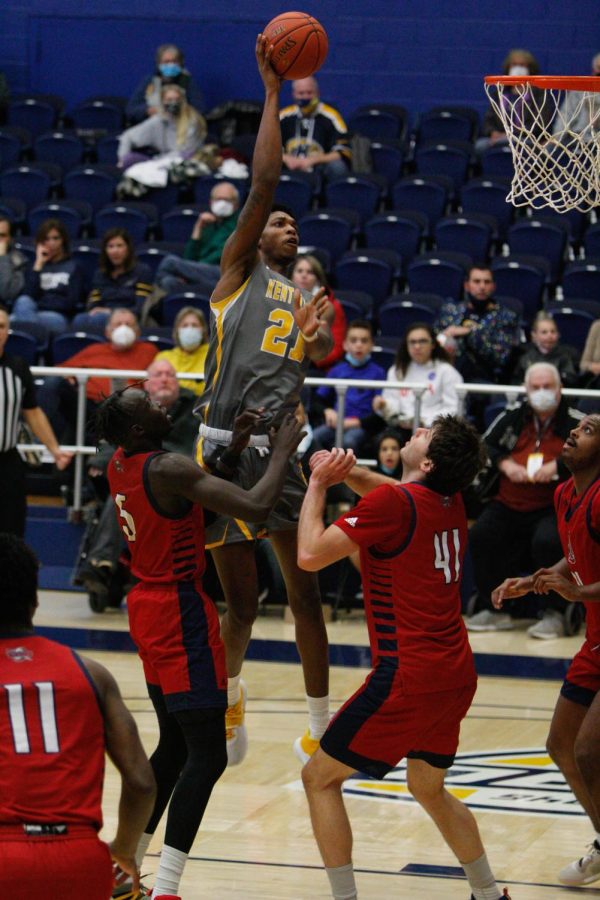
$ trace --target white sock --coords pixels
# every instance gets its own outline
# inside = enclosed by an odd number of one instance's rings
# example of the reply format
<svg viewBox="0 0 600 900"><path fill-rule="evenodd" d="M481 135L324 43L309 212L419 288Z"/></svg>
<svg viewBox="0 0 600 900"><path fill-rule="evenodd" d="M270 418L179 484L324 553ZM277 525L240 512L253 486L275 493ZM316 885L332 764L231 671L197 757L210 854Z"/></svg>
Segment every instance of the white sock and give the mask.
<svg viewBox="0 0 600 900"><path fill-rule="evenodd" d="M239 701L241 694L240 682L241 674L236 675L238 676L229 677L227 690L228 700L228 706L230 707L235 705Z"/></svg>
<svg viewBox="0 0 600 900"><path fill-rule="evenodd" d="M329 695L323 697L317 698L306 695L309 714L309 729L311 737L315 740L320 740L327 728L330 720L329 703Z"/></svg>
<svg viewBox="0 0 600 900"><path fill-rule="evenodd" d="M144 832L139 840L135 855L136 865L141 869L142 864L153 835Z"/></svg>
<svg viewBox="0 0 600 900"><path fill-rule="evenodd" d="M500 892L488 862L485 852L481 857L468 864L461 863L466 875L475 900L498 900Z"/></svg>
<svg viewBox="0 0 600 900"><path fill-rule="evenodd" d="M329 879L334 900L357 900L358 895L354 877L353 864L350 863L343 866L331 868L325 867L325 870Z"/></svg>
<svg viewBox="0 0 600 900"><path fill-rule="evenodd" d="M163 845L161 853L159 866L152 895L152 899L163 895L177 895L180 881L186 863L189 855L167 845Z"/></svg>

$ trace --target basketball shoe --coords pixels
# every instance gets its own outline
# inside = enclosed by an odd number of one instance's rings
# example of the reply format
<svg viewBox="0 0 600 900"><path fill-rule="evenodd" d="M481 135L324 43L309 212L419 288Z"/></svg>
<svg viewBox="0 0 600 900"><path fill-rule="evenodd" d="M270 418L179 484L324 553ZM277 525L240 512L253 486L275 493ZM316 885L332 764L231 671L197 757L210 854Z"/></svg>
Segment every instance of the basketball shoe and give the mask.
<svg viewBox="0 0 600 900"><path fill-rule="evenodd" d="M247 699L247 690L244 682L240 679L240 698L236 704L227 708L225 720L226 730L226 740L228 765L232 766L240 764L246 756L248 745L248 739L245 721L245 711Z"/></svg>
<svg viewBox="0 0 600 900"><path fill-rule="evenodd" d="M600 846L596 840L588 848L588 852L582 857L566 866L559 872L558 879L562 884L574 886L589 884L600 879Z"/></svg>
<svg viewBox="0 0 600 900"><path fill-rule="evenodd" d="M311 737L309 729L300 737L295 740L293 747L297 758L304 764L306 764L320 745L320 741Z"/></svg>
<svg viewBox="0 0 600 900"><path fill-rule="evenodd" d="M500 900L511 900L510 896L508 893L508 889L504 887L501 897L497 899ZM472 893L470 900L475 900L474 896Z"/></svg>

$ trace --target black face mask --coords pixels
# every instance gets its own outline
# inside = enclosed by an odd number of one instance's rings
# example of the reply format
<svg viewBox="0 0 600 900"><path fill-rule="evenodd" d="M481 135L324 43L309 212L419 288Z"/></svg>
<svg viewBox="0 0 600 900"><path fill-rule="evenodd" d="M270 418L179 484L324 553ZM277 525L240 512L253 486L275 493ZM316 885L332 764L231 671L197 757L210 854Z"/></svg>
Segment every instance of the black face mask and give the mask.
<svg viewBox="0 0 600 900"><path fill-rule="evenodd" d="M181 104L177 102L169 102L162 104L165 111L175 116L179 115L181 110Z"/></svg>

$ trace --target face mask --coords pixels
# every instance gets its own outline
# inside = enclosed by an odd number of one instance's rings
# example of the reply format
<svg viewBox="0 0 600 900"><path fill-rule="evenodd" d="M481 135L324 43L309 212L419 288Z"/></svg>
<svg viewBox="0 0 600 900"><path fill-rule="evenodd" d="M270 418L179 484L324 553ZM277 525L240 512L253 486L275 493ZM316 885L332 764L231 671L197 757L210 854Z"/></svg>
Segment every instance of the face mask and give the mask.
<svg viewBox="0 0 600 900"><path fill-rule="evenodd" d="M391 475L396 471L396 467L391 467L387 466L380 462L379 467L383 474L387 475Z"/></svg>
<svg viewBox="0 0 600 900"><path fill-rule="evenodd" d="M165 111L175 116L179 115L181 108L181 104L177 102L169 102L162 104Z"/></svg>
<svg viewBox="0 0 600 900"><path fill-rule="evenodd" d="M529 403L535 411L540 412L548 411L554 409L557 405L557 394L555 391L548 389L538 389L531 392L528 396Z"/></svg>
<svg viewBox="0 0 600 900"><path fill-rule="evenodd" d="M112 344L120 348L127 348L133 345L136 339L136 333L129 325L123 324L116 327L112 332L111 339Z"/></svg>
<svg viewBox="0 0 600 900"><path fill-rule="evenodd" d="M519 65L514 65L509 68L508 75L514 77L521 77L529 75L529 69L527 66Z"/></svg>
<svg viewBox="0 0 600 900"><path fill-rule="evenodd" d="M234 206L233 202L225 199L218 199L211 201L210 206L211 212L218 218L226 218L231 216L234 212Z"/></svg>
<svg viewBox="0 0 600 900"><path fill-rule="evenodd" d="M159 65L159 70L162 76L168 78L174 78L181 74L182 70L180 65L176 63L164 63Z"/></svg>
<svg viewBox="0 0 600 900"><path fill-rule="evenodd" d="M297 100L296 102L298 106L304 115L310 115L316 110L319 103L319 97L315 97L313 98L302 98Z"/></svg>
<svg viewBox="0 0 600 900"><path fill-rule="evenodd" d="M370 353L366 355L362 359L358 359L354 357L351 353L347 352L345 355L345 358L348 363L354 367L361 367L365 365L369 361L371 357Z"/></svg>
<svg viewBox="0 0 600 900"><path fill-rule="evenodd" d="M184 350L194 350L202 343L203 333L202 329L196 326L184 326L178 329L178 340Z"/></svg>

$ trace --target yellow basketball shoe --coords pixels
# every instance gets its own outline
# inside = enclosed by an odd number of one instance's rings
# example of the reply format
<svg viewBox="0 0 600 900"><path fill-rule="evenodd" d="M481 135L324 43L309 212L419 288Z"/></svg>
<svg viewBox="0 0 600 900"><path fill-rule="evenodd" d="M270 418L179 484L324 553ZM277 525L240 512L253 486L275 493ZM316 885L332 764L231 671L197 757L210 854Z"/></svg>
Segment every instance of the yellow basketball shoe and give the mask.
<svg viewBox="0 0 600 900"><path fill-rule="evenodd" d="M320 741L311 737L309 728L301 737L296 739L293 746L295 754L302 763L306 764L320 745Z"/></svg>
<svg viewBox="0 0 600 900"><path fill-rule="evenodd" d="M244 681L240 679L240 698L236 704L227 708L225 720L226 728L226 739L228 766L232 766L240 764L246 756L248 745L248 739L245 721L245 711L247 699L247 690Z"/></svg>

